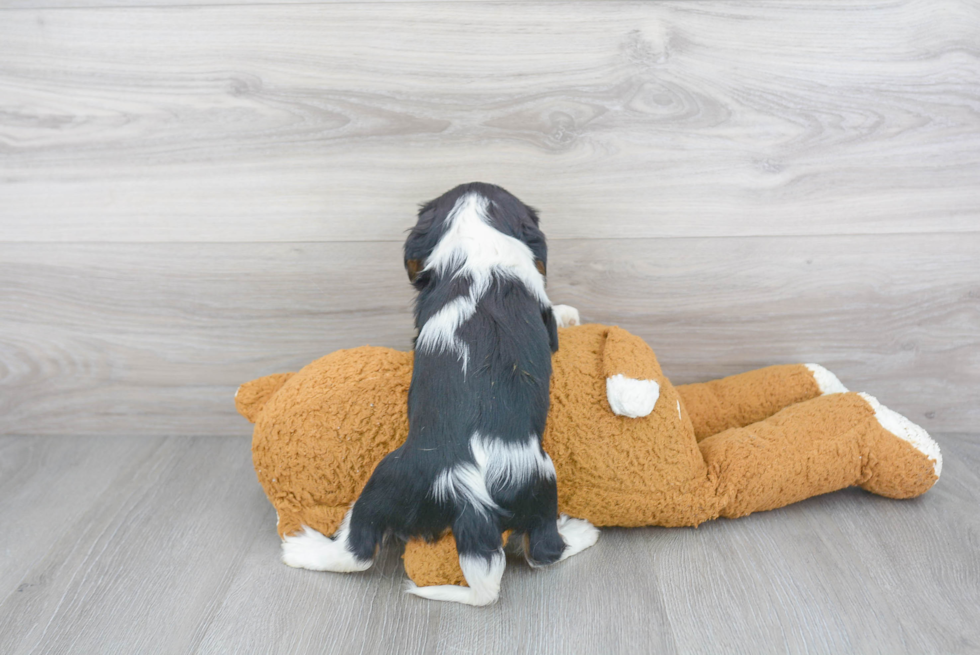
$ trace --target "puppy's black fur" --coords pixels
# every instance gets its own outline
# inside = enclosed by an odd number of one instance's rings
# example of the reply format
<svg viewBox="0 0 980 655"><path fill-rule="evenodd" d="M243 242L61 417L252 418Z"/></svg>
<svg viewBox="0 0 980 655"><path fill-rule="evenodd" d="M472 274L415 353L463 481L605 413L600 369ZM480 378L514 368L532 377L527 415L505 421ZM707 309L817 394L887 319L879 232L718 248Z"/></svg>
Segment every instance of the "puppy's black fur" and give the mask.
<svg viewBox="0 0 980 655"><path fill-rule="evenodd" d="M548 410L552 352L558 349L557 324L549 301L536 296L519 277L502 270L493 270L487 287L477 301L474 313L454 330L459 342L466 347L465 369L459 352L448 350L422 352L416 348L409 400L409 432L406 442L379 463L351 512L347 547L360 560L370 559L387 533L405 539L421 537L432 541L452 527L460 557L484 557L488 562L501 549L501 532L509 529L526 536L527 556L534 563L545 564L557 561L566 547L557 529L557 491L554 473L537 469L524 476L511 475L487 487L493 503L489 506L464 493L438 494L433 491L441 473L477 463L470 445L474 433L512 447L528 447L530 437L537 456L552 465L539 446ZM536 212L500 187L479 183L464 184L423 205L404 247L406 267L418 293L415 315L420 334L429 320L450 303L470 293L473 278L458 274L462 261L441 271L424 264L449 228L452 213L459 200L472 193L484 198L486 223L499 232L523 242L531 251L541 274L546 270L547 248Z"/></svg>

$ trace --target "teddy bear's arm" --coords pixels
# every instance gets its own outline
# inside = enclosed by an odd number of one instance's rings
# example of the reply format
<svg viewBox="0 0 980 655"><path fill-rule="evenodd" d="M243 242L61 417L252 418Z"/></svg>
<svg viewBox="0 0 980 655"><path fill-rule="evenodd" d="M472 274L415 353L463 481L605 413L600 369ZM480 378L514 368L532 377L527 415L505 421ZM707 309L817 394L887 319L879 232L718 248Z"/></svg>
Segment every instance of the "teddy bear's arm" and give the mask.
<svg viewBox="0 0 980 655"><path fill-rule="evenodd" d="M663 375L653 352L643 340L616 326L607 329L603 352L603 372L606 379L607 399L612 410L615 414L632 418L644 417L652 412L660 394L660 385Z"/></svg>

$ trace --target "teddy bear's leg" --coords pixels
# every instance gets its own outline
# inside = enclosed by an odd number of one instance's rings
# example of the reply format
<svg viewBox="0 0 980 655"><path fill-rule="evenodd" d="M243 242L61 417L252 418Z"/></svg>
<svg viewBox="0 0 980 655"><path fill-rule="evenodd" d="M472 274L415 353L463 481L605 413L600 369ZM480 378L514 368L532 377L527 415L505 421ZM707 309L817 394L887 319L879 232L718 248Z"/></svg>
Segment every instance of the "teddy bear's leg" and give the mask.
<svg viewBox="0 0 980 655"><path fill-rule="evenodd" d="M452 525L459 559L459 566L468 586L444 585L419 587L411 582L405 591L432 600L457 602L477 606L489 605L497 600L503 573L505 569L505 558L500 530L494 517L488 515L471 506L466 506Z"/></svg>
<svg viewBox="0 0 980 655"><path fill-rule="evenodd" d="M733 428L702 440L699 445L708 467L708 478L715 484L721 508L720 515L731 518L780 507L817 495L856 485L878 494L896 498L916 497L928 490L939 477L942 462L938 447L923 429L864 394L838 393L823 396L787 407L768 419L742 428Z"/></svg>
<svg viewBox="0 0 980 655"><path fill-rule="evenodd" d="M831 372L817 364L795 364L768 367L704 383L681 385L676 388L681 397L684 408L690 416L698 441L733 427L742 427L766 419L788 406L826 394L846 392L847 390Z"/></svg>
<svg viewBox="0 0 980 655"><path fill-rule="evenodd" d="M882 427L873 434L875 441L869 452L869 457L860 486L869 492L892 498L907 498L920 495L929 489L940 477L942 468L942 457L939 446L922 427L894 411L880 404L876 398L864 393L859 393L875 413L876 422ZM923 464L922 459L927 460L928 464Z"/></svg>

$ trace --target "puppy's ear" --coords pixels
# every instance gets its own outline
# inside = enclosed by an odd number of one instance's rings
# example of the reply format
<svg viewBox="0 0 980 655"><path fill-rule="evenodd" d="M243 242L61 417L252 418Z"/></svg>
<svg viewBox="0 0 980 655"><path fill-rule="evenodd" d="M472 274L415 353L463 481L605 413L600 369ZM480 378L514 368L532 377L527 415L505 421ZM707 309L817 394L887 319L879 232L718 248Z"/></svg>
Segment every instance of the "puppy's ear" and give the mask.
<svg viewBox="0 0 980 655"><path fill-rule="evenodd" d="M418 259L412 259L408 260L407 259L405 264L410 283L414 284L419 274L425 266L425 261Z"/></svg>
<svg viewBox="0 0 980 655"><path fill-rule="evenodd" d="M546 275L547 261L548 251L545 237L543 233L539 228L536 221L528 221L523 222L522 229L522 240L530 249L534 258L537 270L544 276Z"/></svg>
<svg viewBox="0 0 980 655"><path fill-rule="evenodd" d="M552 353L557 352L559 348L559 341L557 321L552 307L548 307L547 309L542 310L542 316L548 333L549 341L549 345Z"/></svg>
<svg viewBox="0 0 980 655"><path fill-rule="evenodd" d="M409 232L404 245L404 263L410 282L414 285L418 282L424 282L426 277L423 273L427 259L438 242L441 235L438 218L445 218L445 212L437 206L439 199L428 202L420 208L416 225Z"/></svg>

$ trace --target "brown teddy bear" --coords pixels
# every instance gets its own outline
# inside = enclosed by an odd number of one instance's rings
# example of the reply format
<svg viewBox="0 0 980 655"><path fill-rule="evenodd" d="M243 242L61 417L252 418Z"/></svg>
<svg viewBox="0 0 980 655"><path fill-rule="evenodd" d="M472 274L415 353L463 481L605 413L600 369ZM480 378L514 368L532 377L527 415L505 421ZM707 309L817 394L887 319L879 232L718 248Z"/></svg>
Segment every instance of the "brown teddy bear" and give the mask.
<svg viewBox="0 0 980 655"><path fill-rule="evenodd" d="M735 518L855 485L888 498L910 498L924 493L939 479L942 463L939 447L923 429L865 394L848 392L832 373L817 365L774 366L700 384L672 387L645 341L619 328L593 324L560 329L560 349L554 354L550 412L542 443L557 471L560 511L598 526L694 526L719 516ZM403 442L408 432L407 399L414 354L368 346L335 352L295 372L267 376L241 385L236 395L237 411L254 424L253 461L259 480L276 511L287 565L290 540L332 536L380 459ZM403 558L408 576L418 585L465 584L450 533L435 543L409 542Z"/></svg>

